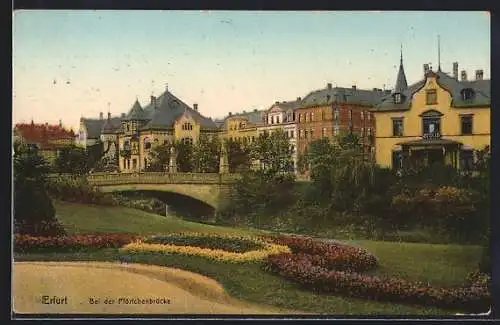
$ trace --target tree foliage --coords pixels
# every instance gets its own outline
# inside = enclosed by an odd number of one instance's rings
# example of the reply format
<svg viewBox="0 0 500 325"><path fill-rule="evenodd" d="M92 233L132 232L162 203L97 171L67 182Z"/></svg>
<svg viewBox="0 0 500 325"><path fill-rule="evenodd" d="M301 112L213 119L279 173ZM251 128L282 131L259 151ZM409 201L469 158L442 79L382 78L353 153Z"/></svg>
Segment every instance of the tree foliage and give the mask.
<svg viewBox="0 0 500 325"><path fill-rule="evenodd" d="M216 173L219 171L220 151L220 143L217 137L209 138L206 134L201 134L198 141L194 147L193 154L193 167L196 172L205 173Z"/></svg>
<svg viewBox="0 0 500 325"><path fill-rule="evenodd" d="M91 158L90 152L95 152L93 151L88 152L83 148L74 146L71 146L60 149L59 154L55 161L54 166L55 170L60 173L66 173L82 175L87 173L90 169L90 167L93 163L93 159L96 159L92 156Z"/></svg>
<svg viewBox="0 0 500 325"><path fill-rule="evenodd" d="M171 153L170 152L172 145L166 144L161 145L157 144L152 146L148 154L148 164L145 171L152 172L161 172L165 171L168 166L170 162L170 157Z"/></svg>
<svg viewBox="0 0 500 325"><path fill-rule="evenodd" d="M176 161L177 167L178 172L193 172L194 168L193 159L194 161L194 148L193 144L187 142L179 141L174 144L177 157Z"/></svg>
<svg viewBox="0 0 500 325"><path fill-rule="evenodd" d="M228 157L229 173L235 173L244 172L249 170L251 166L251 146L247 144L237 141L230 139L225 139L223 145L225 146Z"/></svg>
<svg viewBox="0 0 500 325"><path fill-rule="evenodd" d="M260 162L260 169L265 177L274 177L274 175L288 173L293 170L293 162L292 157L293 151L286 133L280 128L269 133L265 133L259 136L254 143L251 152L251 158Z"/></svg>

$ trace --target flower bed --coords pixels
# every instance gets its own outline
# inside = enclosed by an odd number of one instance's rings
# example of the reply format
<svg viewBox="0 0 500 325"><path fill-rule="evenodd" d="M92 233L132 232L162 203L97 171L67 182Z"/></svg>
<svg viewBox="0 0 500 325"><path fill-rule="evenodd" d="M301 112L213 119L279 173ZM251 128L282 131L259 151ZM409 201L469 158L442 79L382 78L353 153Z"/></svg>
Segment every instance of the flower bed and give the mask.
<svg viewBox="0 0 500 325"><path fill-rule="evenodd" d="M202 248L215 249L219 249L230 252L239 253L244 253L249 251L258 250L265 248L265 243L244 237L225 237L218 235L206 235L192 234L189 236L181 236L173 234L175 235L169 235L155 236L144 239L143 242L149 244L167 244L181 246L192 246Z"/></svg>
<svg viewBox="0 0 500 325"><path fill-rule="evenodd" d="M272 241L279 244L288 246L293 253L314 255L315 264L324 267L339 270L364 271L376 268L378 265L378 261L376 257L362 248L334 242L327 242L306 237L292 236L279 236L275 237L267 237Z"/></svg>
<svg viewBox="0 0 500 325"><path fill-rule="evenodd" d="M49 251L75 251L92 249L111 248L118 248L137 239L137 235L131 234L105 233L97 233L95 234L87 234L66 236L50 237L37 237L26 235L15 234L14 239L14 249L16 252Z"/></svg>
<svg viewBox="0 0 500 325"><path fill-rule="evenodd" d="M349 296L379 300L428 305L444 308L466 309L474 312L487 310L491 301L491 297L488 286L488 281L476 274L471 274L469 281L470 285L465 287L447 288L439 288L433 287L428 284L387 277L370 276L357 273L350 265L354 261L349 258L333 258L333 263L329 262L322 254L331 250L320 248L324 245L318 245L310 241L289 237L276 240L280 242L291 242L292 253L286 253L268 256L265 260L265 269L304 286L305 288L320 292L336 293ZM357 267L362 266L365 262L353 264ZM346 252L352 251L344 247ZM346 262L338 263L339 259ZM359 248L351 248L355 251Z"/></svg>
<svg viewBox="0 0 500 325"><path fill-rule="evenodd" d="M196 255L206 257L218 261L237 263L251 262L260 261L266 257L273 254L290 253L290 249L286 246L268 242L258 238L235 236L230 236L198 234L170 234L172 235L160 237L156 236L141 240L136 241L123 246L120 250L125 252L140 253L146 252L151 253L192 255ZM249 249L250 247L248 242L252 242L259 249L248 250L241 252L242 245ZM207 248L207 244L203 243L204 239L213 248ZM229 246L233 251L224 250ZM220 245L215 244L218 238ZM198 244L204 247L193 246ZM239 248L240 252L234 251ZM232 246L227 244L232 242Z"/></svg>

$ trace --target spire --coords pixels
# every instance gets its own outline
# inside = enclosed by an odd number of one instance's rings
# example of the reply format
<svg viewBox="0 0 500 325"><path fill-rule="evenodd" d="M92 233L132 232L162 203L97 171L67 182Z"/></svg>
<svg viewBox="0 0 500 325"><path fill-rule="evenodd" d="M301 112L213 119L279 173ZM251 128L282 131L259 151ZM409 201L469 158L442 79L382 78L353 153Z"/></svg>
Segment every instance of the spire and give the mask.
<svg viewBox="0 0 500 325"><path fill-rule="evenodd" d="M408 87L406 78L403 65L402 45L401 44L400 63L400 64L396 82L394 93L401 93Z"/></svg>
<svg viewBox="0 0 500 325"><path fill-rule="evenodd" d="M440 35L438 35L438 72L441 72L440 59Z"/></svg>

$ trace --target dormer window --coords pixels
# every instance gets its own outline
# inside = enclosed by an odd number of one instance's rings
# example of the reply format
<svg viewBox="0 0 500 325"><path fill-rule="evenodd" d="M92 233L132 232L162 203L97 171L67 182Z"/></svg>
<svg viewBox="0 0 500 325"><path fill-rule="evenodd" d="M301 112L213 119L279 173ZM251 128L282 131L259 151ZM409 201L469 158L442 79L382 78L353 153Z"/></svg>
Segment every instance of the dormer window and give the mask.
<svg viewBox="0 0 500 325"><path fill-rule="evenodd" d="M472 88L466 88L461 91L462 100L463 99L465 101L473 99L475 94Z"/></svg>
<svg viewBox="0 0 500 325"><path fill-rule="evenodd" d="M396 93L394 96L394 100L395 104L400 104L402 101L402 95L400 93Z"/></svg>

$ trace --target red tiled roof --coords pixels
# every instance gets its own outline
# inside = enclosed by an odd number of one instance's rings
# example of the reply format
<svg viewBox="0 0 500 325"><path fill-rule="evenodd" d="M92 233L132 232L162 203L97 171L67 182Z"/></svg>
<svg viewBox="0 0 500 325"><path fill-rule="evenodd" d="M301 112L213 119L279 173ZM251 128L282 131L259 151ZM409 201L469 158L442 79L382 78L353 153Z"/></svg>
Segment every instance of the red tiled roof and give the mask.
<svg viewBox="0 0 500 325"><path fill-rule="evenodd" d="M22 137L25 141L33 143L37 143L44 147L50 147L54 146L53 141L57 140L74 139L76 134L71 130L69 131L59 125L55 125L27 123L20 123L15 125L15 132Z"/></svg>

